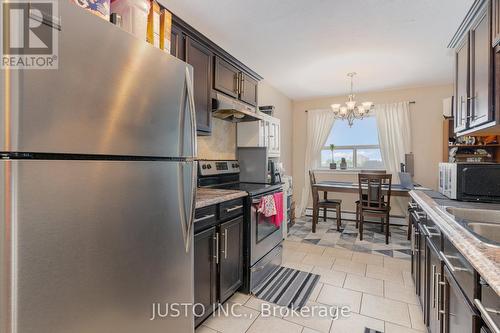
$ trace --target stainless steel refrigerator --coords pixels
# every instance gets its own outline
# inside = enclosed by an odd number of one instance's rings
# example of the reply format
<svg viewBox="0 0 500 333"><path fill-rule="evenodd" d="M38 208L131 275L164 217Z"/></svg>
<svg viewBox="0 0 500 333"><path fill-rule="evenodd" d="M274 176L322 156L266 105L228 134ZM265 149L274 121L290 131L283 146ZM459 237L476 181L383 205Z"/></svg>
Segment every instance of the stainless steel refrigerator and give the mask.
<svg viewBox="0 0 500 333"><path fill-rule="evenodd" d="M151 320L153 303L193 303L193 266L192 233L196 185L196 135L190 66L139 39L65 1L60 1L61 28L58 32L59 50L59 70L1 70L0 166L0 333L101 333L118 332L125 333L194 332L191 312Z"/></svg>

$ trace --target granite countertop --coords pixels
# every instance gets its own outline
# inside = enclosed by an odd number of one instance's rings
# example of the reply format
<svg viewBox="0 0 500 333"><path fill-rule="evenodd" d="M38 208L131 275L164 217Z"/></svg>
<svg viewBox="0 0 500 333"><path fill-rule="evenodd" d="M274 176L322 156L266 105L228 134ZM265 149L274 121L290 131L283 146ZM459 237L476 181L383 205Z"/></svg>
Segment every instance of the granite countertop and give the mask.
<svg viewBox="0 0 500 333"><path fill-rule="evenodd" d="M222 202L240 198L245 197L249 194L245 191L233 190L229 190L206 188L198 188L196 198L196 208L202 208L208 206L217 204Z"/></svg>
<svg viewBox="0 0 500 333"><path fill-rule="evenodd" d="M472 265L482 277L499 296L500 294L500 248L495 247L484 243L479 240L450 216L437 208L440 206L450 206L475 209L487 209L500 210L500 205L496 204L473 203L461 202L437 197L436 192L420 191L411 191L410 195L422 208L433 221L439 226L441 230L452 243Z"/></svg>

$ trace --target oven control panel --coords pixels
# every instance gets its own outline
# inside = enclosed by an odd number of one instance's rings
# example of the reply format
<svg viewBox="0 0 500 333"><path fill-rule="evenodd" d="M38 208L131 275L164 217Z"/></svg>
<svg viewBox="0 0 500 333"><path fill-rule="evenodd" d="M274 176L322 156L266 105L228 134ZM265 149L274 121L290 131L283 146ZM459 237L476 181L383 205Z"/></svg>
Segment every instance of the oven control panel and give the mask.
<svg viewBox="0 0 500 333"><path fill-rule="evenodd" d="M200 160L198 164L199 166L199 174L202 176L212 176L226 174L239 173L240 171L239 165L238 161L224 161Z"/></svg>

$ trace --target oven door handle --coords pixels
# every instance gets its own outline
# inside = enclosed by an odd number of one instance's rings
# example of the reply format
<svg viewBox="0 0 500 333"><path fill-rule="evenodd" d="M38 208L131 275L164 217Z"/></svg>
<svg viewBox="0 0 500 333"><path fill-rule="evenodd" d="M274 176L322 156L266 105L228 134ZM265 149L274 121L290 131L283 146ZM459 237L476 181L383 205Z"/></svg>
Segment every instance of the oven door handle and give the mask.
<svg viewBox="0 0 500 333"><path fill-rule="evenodd" d="M262 195L256 198L253 198L251 202L253 204L259 204L262 197L268 196L269 195L273 195L277 193L283 193L284 196L284 191L282 190L276 190L278 191L268 193L264 195Z"/></svg>

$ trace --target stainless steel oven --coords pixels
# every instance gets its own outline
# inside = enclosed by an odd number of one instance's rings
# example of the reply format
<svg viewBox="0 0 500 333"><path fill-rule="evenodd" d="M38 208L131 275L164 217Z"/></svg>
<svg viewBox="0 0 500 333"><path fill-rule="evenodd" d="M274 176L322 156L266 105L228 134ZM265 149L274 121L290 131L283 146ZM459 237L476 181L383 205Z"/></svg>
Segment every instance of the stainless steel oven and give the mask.
<svg viewBox="0 0 500 333"><path fill-rule="evenodd" d="M251 266L255 265L257 262L283 241L283 221L279 227L274 223L271 217L267 217L258 211L259 204L262 197L267 195L271 195L275 193L281 192L281 190L267 193L257 196L251 198L251 205L250 212L251 216L250 223L251 223L250 228L251 260Z"/></svg>
<svg viewBox="0 0 500 333"><path fill-rule="evenodd" d="M244 232L244 285L240 291L250 293L276 269L282 264L283 224L287 222L283 220L279 226L274 224L272 218L267 218L262 214L258 212L258 207L263 196L270 195L283 191L282 184L257 183L245 182L240 182L240 167L238 161L223 161L201 160L199 164L199 176L198 185L202 187L246 191L248 195L244 202L245 227Z"/></svg>

